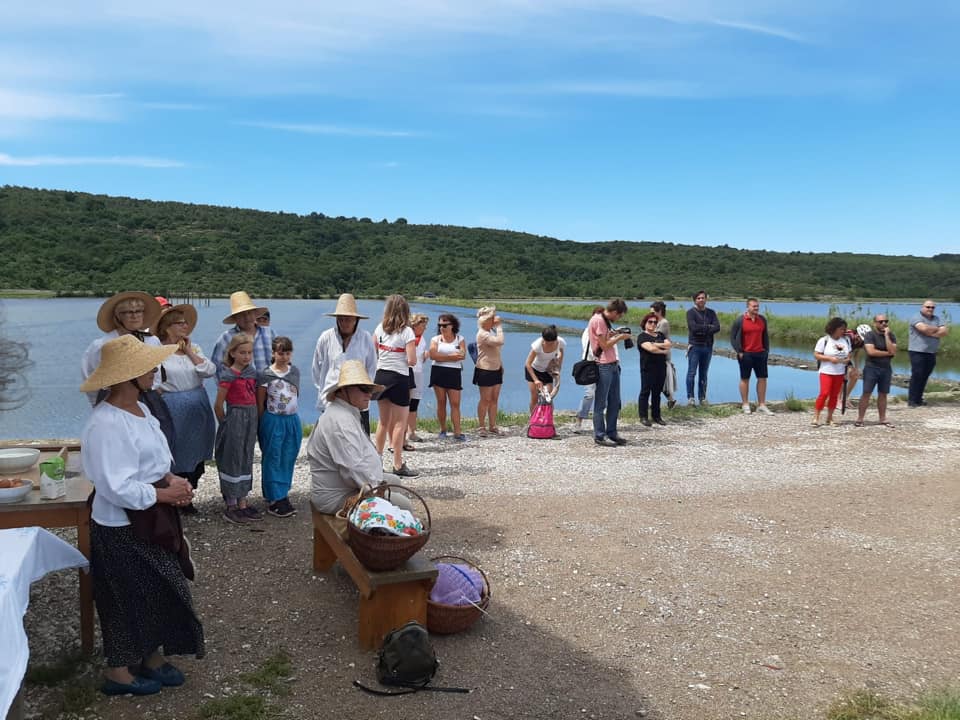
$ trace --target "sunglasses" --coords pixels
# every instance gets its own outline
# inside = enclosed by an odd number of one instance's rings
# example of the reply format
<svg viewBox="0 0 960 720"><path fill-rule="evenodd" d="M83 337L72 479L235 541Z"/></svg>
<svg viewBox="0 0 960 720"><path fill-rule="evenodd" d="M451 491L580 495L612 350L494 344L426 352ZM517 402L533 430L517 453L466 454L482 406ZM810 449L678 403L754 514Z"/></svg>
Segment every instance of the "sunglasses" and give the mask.
<svg viewBox="0 0 960 720"><path fill-rule="evenodd" d="M877 324L889 324L889 321L887 320L879 320L878 319Z"/></svg>
<svg viewBox="0 0 960 720"><path fill-rule="evenodd" d="M446 327L450 327L453 325L450 323L438 323L438 327L442 328Z"/></svg>
<svg viewBox="0 0 960 720"><path fill-rule="evenodd" d="M936 309L936 305L926 305L925 304L924 309Z"/></svg>

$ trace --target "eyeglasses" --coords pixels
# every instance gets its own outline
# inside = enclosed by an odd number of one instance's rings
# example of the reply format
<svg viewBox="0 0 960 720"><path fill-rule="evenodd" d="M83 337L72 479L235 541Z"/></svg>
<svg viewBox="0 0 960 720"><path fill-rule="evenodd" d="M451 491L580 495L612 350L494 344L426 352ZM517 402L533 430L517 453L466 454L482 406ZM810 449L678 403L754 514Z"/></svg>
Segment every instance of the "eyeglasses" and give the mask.
<svg viewBox="0 0 960 720"><path fill-rule="evenodd" d="M651 319L646 321L646 324L655 324L659 321L655 319Z"/></svg>

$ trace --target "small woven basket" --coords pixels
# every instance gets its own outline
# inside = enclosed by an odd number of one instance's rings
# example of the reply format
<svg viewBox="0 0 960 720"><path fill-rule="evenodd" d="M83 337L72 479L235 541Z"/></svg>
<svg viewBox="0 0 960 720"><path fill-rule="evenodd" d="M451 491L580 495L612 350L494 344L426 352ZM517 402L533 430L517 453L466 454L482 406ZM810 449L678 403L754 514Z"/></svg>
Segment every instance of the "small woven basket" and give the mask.
<svg viewBox="0 0 960 720"><path fill-rule="evenodd" d="M434 562L445 560L453 560L471 566L481 573L484 583L479 604L453 605L434 602L428 596L427 605L427 627L429 632L439 634L452 634L461 632L471 627L481 616L488 607L491 594L489 581L483 570L474 563L459 556L443 555L432 558Z"/></svg>
<svg viewBox="0 0 960 720"><path fill-rule="evenodd" d="M391 489L398 489L409 493L420 501L426 512L426 526L421 534L414 536L396 536L372 534L358 528L351 522L347 521L348 543L360 562L369 570L378 571L394 570L400 567L423 547L428 541L432 524L429 509L423 498L412 490L404 486L388 484L359 496L347 516L365 498L386 489L387 500Z"/></svg>

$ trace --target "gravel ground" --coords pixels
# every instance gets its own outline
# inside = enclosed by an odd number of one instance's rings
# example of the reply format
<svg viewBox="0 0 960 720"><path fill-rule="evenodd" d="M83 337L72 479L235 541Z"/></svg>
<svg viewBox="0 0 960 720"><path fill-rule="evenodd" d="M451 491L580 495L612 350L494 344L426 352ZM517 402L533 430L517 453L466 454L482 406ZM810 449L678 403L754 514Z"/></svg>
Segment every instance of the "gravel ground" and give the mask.
<svg viewBox="0 0 960 720"><path fill-rule="evenodd" d="M194 597L207 634L207 658L181 660L189 684L151 698L99 698L81 714L88 718L190 718L206 700L245 691L237 676L256 668L278 648L290 653L293 669L286 695L269 698L270 706L289 718L433 717L490 720L502 718L811 718L841 693L866 687L898 697L960 680L960 616L957 597L960 538L960 417L954 404L911 409L895 404L889 412L895 428L878 426L873 408L865 428L854 428L849 411L841 428L810 428L808 412L672 423L663 429L626 425L627 447L603 449L563 424L555 441L529 441L518 427L501 438L472 438L464 444L427 439L404 459L423 473L408 484L427 499L433 518L433 533L426 553L466 555L484 567L493 589L489 616L463 635L434 638L442 664L435 684L472 687L470 695L426 693L395 699L369 697L350 687L354 678L373 682L375 655L356 647L357 592L342 571L316 577L311 570L309 478L304 457L299 458L292 499L301 512L292 519L269 518L252 528L230 526L220 518L213 474L201 481L200 513L185 523L200 565ZM51 663L78 644L76 578L61 572L36 584L26 621L34 664ZM28 717L56 716L64 690L30 687L27 697Z"/></svg>

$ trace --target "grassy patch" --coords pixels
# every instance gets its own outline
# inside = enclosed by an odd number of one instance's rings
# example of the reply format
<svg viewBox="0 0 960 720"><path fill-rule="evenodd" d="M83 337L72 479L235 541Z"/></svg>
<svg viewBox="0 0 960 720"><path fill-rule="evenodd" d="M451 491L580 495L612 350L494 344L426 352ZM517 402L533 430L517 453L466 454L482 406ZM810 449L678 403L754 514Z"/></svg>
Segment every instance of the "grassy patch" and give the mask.
<svg viewBox="0 0 960 720"><path fill-rule="evenodd" d="M69 683L64 690L61 707L62 715L71 716L84 716L89 709L97 704L101 697L99 690L99 680L87 679Z"/></svg>
<svg viewBox="0 0 960 720"><path fill-rule="evenodd" d="M801 412L806 408L807 404L802 400L796 397L791 390L785 397L785 401L784 404L787 410L794 412Z"/></svg>
<svg viewBox="0 0 960 720"><path fill-rule="evenodd" d="M235 695L230 697L214 699L201 704L197 713L197 717L206 720L269 720L280 717L279 712L272 708L264 697L253 695Z"/></svg>
<svg viewBox="0 0 960 720"><path fill-rule="evenodd" d="M29 685L38 685L48 687L52 687L60 684L75 677L87 668L88 662L84 655L75 652L66 652L54 663L43 665L29 665L24 678L25 683Z"/></svg>
<svg viewBox="0 0 960 720"><path fill-rule="evenodd" d="M926 694L914 703L909 704L888 699L869 691L861 691L850 695L836 702L826 713L827 720L960 720L960 691L948 689L936 691Z"/></svg>
<svg viewBox="0 0 960 720"><path fill-rule="evenodd" d="M283 650L279 650L263 662L260 667L249 673L244 673L240 677L242 681L259 689L269 691L276 694L284 694L287 689L285 683L292 674L293 670L290 656Z"/></svg>

